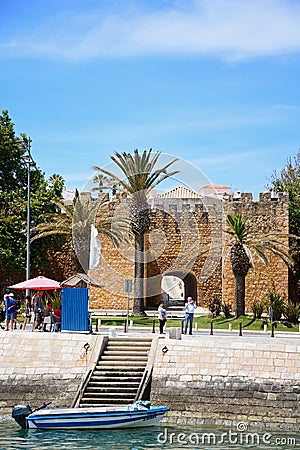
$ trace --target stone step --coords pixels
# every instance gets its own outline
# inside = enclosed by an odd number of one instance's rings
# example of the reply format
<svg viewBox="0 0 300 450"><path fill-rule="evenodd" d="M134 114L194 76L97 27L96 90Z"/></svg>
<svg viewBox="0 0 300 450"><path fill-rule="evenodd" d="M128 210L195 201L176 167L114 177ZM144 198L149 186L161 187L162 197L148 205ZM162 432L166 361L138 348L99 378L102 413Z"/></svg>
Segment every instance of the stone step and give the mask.
<svg viewBox="0 0 300 450"><path fill-rule="evenodd" d="M91 388L92 389L98 389L107 388L111 387L115 389L117 385L118 389L123 389L132 388L136 389L139 387L140 383L139 381L128 381L118 380L114 382L112 381L101 381L103 382L95 381L90 381L88 385L87 390Z"/></svg>
<svg viewBox="0 0 300 450"><path fill-rule="evenodd" d="M118 376L122 377L141 376L144 371L145 367L131 366L125 366L121 367L115 366L108 366L108 364L106 368L103 363L100 367L100 365L94 370L93 375L111 377L118 377Z"/></svg>
<svg viewBox="0 0 300 450"><path fill-rule="evenodd" d="M126 370L126 368L131 369L139 367L139 368L144 369L146 365L146 360L145 362L139 361L132 361L131 360L129 364L124 363L126 362L124 361L121 362L117 360L112 360L108 361L104 361L100 364L98 363L96 367L97 370L104 370L102 369L109 370L115 368L120 370L121 371Z"/></svg>
<svg viewBox="0 0 300 450"><path fill-rule="evenodd" d="M144 340L142 341L134 339L129 339L127 340L123 338L122 339L114 338L113 339L109 339L107 346L113 346L118 345L126 347L130 346L145 347L150 347L152 343L152 340Z"/></svg>
<svg viewBox="0 0 300 450"><path fill-rule="evenodd" d="M93 386L88 386L86 390L85 391L84 396L94 396L92 395L98 396L99 394L106 393L110 394L112 393L116 395L123 394L136 394L137 388L139 386L135 387L131 387L125 386L127 387L121 387L120 385L117 385L113 386L103 386L99 387Z"/></svg>
<svg viewBox="0 0 300 450"><path fill-rule="evenodd" d="M129 342L139 343L148 342L150 345L152 341L152 338L146 337L128 337L126 336L122 337L118 336L120 337L109 338L109 342L124 342L122 343Z"/></svg>
<svg viewBox="0 0 300 450"><path fill-rule="evenodd" d="M136 358L134 357L139 358L142 356L144 358L148 358L148 352L126 352L118 351L114 352L105 352L99 360L100 362L102 358L106 356L113 356L116 358L125 358L127 357Z"/></svg>
<svg viewBox="0 0 300 450"><path fill-rule="evenodd" d="M135 398L136 393L131 394L125 393L120 393L112 392L114 393L109 393L97 394L93 393L92 395L85 394L82 398L81 403L90 402L94 403L99 402L112 402L117 403L121 402L128 403L132 402Z"/></svg>
<svg viewBox="0 0 300 450"><path fill-rule="evenodd" d="M108 354L110 355L103 355L100 361L99 362L101 365L101 361L117 361L122 362L126 361L131 362L139 362L139 361L143 362L147 362L148 358L147 356L138 356L132 355L134 356L128 355L112 355Z"/></svg>
<svg viewBox="0 0 300 450"><path fill-rule="evenodd" d="M148 356L149 351L147 348L147 350L143 348L129 348L125 349L121 347L115 347L115 348L107 350L102 354L105 355L128 355L135 355L139 356L140 355L144 355Z"/></svg>
<svg viewBox="0 0 300 450"><path fill-rule="evenodd" d="M96 374L91 377L91 381L89 382L98 383L112 382L129 383L139 383L142 377L142 373L136 373L132 376L128 376L128 373L123 376L122 376L118 374L113 374L113 376L109 376L109 375L104 376Z"/></svg>
<svg viewBox="0 0 300 450"><path fill-rule="evenodd" d="M123 351L131 351L129 350L143 351L148 352L151 346L149 345L135 345L133 344L129 345L125 345L121 343L115 343L117 344L107 346L105 351L111 352L109 351L113 350L117 350L119 349Z"/></svg>
<svg viewBox="0 0 300 450"><path fill-rule="evenodd" d="M116 406L116 405L121 406L125 406L129 405L133 403L133 400L127 400L129 401L124 400L116 401L112 402L111 400L106 400L108 401L104 401L98 402L98 401L94 403L89 401L85 401L81 403L79 407L82 408L97 407Z"/></svg>

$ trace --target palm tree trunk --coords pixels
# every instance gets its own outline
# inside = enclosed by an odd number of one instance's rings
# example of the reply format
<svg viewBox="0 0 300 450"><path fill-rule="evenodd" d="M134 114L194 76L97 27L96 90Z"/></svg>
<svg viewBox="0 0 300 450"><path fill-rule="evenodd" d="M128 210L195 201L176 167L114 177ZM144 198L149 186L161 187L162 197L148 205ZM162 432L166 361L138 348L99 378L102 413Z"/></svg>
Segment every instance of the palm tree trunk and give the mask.
<svg viewBox="0 0 300 450"><path fill-rule="evenodd" d="M235 275L235 304L236 316L238 317L244 315L245 315L245 281L246 277L243 275Z"/></svg>
<svg viewBox="0 0 300 450"><path fill-rule="evenodd" d="M245 284L246 276L249 270L250 264L249 258L242 244L240 243L236 243L231 247L230 254L230 258L232 266L233 273L235 278L235 308L236 316L238 317L245 314Z"/></svg>
<svg viewBox="0 0 300 450"><path fill-rule="evenodd" d="M138 316L145 315L144 310L144 234L135 234L135 252L134 275L134 296L133 315Z"/></svg>

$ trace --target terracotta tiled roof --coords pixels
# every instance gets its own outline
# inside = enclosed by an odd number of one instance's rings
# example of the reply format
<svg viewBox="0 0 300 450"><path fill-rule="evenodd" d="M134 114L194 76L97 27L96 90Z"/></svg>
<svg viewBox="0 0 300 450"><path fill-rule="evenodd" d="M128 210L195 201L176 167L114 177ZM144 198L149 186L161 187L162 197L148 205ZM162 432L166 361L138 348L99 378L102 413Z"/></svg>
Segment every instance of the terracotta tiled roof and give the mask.
<svg viewBox="0 0 300 450"><path fill-rule="evenodd" d="M154 197L157 198L180 198L184 199L191 198L201 198L201 196L196 192L191 189L187 188L183 186L179 186L163 194L161 194Z"/></svg>
<svg viewBox="0 0 300 450"><path fill-rule="evenodd" d="M206 185L201 187L201 190L204 189L208 188L213 189L219 190L222 189L230 190L231 188L230 186L220 185Z"/></svg>
<svg viewBox="0 0 300 450"><path fill-rule="evenodd" d="M74 287L79 283L82 281L86 283L87 285L91 284L90 285L98 287L104 287L104 285L97 282L97 281L85 274L80 273L76 273L76 274L71 276L62 282L61 285L64 286Z"/></svg>

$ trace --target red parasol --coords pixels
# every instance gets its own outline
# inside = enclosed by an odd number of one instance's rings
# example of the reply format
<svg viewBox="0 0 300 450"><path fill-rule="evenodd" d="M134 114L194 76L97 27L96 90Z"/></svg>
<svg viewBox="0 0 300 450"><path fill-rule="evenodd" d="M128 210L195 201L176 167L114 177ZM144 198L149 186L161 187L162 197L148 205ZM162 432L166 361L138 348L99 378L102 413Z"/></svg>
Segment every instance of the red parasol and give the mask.
<svg viewBox="0 0 300 450"><path fill-rule="evenodd" d="M33 290L52 290L61 289L60 283L54 280L47 278L43 276L38 276L38 277L31 279L25 281L14 285L9 286L10 289L22 290L26 289Z"/></svg>

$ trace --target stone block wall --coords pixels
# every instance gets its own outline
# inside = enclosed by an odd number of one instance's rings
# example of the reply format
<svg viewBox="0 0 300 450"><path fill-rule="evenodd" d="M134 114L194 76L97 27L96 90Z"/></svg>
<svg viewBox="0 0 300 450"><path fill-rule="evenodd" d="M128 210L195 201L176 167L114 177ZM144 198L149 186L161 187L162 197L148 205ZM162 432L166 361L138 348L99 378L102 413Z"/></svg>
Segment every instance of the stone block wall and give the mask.
<svg viewBox="0 0 300 450"><path fill-rule="evenodd" d="M278 193L276 197L272 197L272 193L268 193L260 194L259 201L253 201L251 194L242 194L237 199L232 195L227 197L223 202L224 212L224 222L223 226L226 230L226 214L236 215L241 213L243 218L247 220L247 224L250 228L250 233L254 239L270 236L281 241L287 245L289 240L285 237L279 237L274 234L275 233L288 235L289 231L288 198L288 194L284 193ZM265 265L258 257L254 257L254 268L250 269L246 278L246 308L249 312L253 300L261 300L268 299L268 292L275 292L288 297L288 266L278 257L269 252L268 256L270 260L270 265ZM235 283L229 258L228 256L223 262L222 299L233 304ZM228 239L225 239L224 245L225 249L224 254L226 254L226 248Z"/></svg>
<svg viewBox="0 0 300 450"><path fill-rule="evenodd" d="M70 407L80 384L86 373L93 365L98 356L102 340L101 336L64 333L46 333L16 331L12 332L1 332L0 349L0 412L10 411L15 404L27 402L34 408L45 402L52 401L52 407ZM91 344L87 361L79 356L85 343Z"/></svg>
<svg viewBox="0 0 300 450"><path fill-rule="evenodd" d="M232 336L221 337L215 336L197 336L181 340L167 340L159 344L154 365L151 395L151 400L156 404L167 404L171 409L168 419L169 423L197 425L204 424L235 424L241 421L254 422L257 427L277 428L282 426L286 429L299 430L300 420L299 408L300 396L300 366L299 355L300 347L298 339L271 338L245 337L239 338ZM166 345L169 351L163 357L161 350Z"/></svg>
<svg viewBox="0 0 300 450"><path fill-rule="evenodd" d="M151 388L151 401L155 404L168 405L171 409L166 419L169 424L186 424L195 426L203 424L230 425L243 421L252 422L257 427L299 431L300 419L299 407L300 399L300 368L298 336L272 338L268 335L239 337L228 333L226 337L213 335L184 336L182 340L168 339L156 339L149 355L150 362L153 366L153 376ZM51 407L67 407L71 405L80 384L89 369L93 368L102 347L103 339L102 335L88 335L65 333L35 333L16 331L6 333L2 331L0 343L0 416L11 413L11 409L15 404L27 402L34 408L45 402L53 401ZM91 345L87 361L79 356L86 341ZM166 345L168 352L162 355L162 349Z"/></svg>

